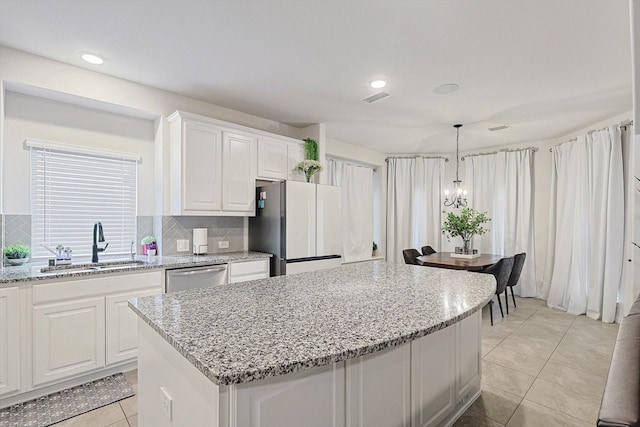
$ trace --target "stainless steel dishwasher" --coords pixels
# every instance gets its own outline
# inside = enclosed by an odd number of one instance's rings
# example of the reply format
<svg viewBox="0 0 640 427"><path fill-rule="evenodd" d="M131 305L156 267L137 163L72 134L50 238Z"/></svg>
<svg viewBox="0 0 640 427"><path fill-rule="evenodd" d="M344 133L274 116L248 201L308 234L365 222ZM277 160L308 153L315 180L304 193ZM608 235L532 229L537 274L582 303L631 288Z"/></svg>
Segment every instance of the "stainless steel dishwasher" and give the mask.
<svg viewBox="0 0 640 427"><path fill-rule="evenodd" d="M227 264L217 264L215 265L171 269L167 269L165 274L166 290L167 293L205 287L224 285L228 284L228 279Z"/></svg>

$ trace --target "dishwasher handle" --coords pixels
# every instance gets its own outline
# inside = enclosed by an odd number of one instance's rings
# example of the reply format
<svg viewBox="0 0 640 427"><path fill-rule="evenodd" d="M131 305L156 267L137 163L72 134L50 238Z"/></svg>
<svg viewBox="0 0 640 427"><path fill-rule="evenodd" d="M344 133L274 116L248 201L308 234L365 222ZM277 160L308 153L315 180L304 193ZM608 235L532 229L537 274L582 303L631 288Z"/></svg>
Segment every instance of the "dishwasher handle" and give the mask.
<svg viewBox="0 0 640 427"><path fill-rule="evenodd" d="M186 276L204 274L214 272L219 272L224 271L228 268L226 266L224 267L211 268L207 269L191 271L179 272L170 271L168 275L175 276Z"/></svg>

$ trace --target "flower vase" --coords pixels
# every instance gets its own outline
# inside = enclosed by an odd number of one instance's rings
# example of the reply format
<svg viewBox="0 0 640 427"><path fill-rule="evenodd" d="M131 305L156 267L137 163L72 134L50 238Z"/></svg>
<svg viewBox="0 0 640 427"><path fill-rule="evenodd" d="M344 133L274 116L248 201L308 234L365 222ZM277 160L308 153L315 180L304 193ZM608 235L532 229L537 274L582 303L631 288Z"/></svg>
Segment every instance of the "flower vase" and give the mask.
<svg viewBox="0 0 640 427"><path fill-rule="evenodd" d="M306 178L306 182L310 182L311 179L313 175L312 173L305 173Z"/></svg>
<svg viewBox="0 0 640 427"><path fill-rule="evenodd" d="M471 244L471 240L470 238L468 239L463 239L463 254L472 254Z"/></svg>

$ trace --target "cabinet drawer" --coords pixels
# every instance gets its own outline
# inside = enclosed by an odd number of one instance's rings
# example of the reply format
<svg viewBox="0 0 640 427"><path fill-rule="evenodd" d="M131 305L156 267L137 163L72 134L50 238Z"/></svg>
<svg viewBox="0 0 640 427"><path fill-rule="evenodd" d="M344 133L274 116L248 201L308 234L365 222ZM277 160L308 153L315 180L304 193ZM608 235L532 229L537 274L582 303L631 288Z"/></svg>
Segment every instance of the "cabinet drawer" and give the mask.
<svg viewBox="0 0 640 427"><path fill-rule="evenodd" d="M49 283L45 284L34 285L32 293L32 302L34 305L56 301L88 297L113 293L118 293L140 289L156 287L164 288L164 275L162 270L142 273L133 273L117 275L105 275L101 277L88 278L84 277L67 281Z"/></svg>
<svg viewBox="0 0 640 427"><path fill-rule="evenodd" d="M263 259L259 260L233 263L230 264L229 272L229 283L236 283L251 280L261 279L269 277L269 259Z"/></svg>

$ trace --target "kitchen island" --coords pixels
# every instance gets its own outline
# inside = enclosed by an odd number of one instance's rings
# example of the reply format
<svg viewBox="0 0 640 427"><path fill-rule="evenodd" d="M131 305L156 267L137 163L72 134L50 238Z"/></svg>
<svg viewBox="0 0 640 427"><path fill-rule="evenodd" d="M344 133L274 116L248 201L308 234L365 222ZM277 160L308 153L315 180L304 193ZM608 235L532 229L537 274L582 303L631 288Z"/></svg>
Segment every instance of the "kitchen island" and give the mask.
<svg viewBox="0 0 640 427"><path fill-rule="evenodd" d="M132 300L129 305L139 316L139 424L146 427L179 426L400 426L421 426L447 424L465 410L480 394L481 362L480 310L495 293L495 279L489 275L449 270L374 262L351 265L333 269Z"/></svg>

